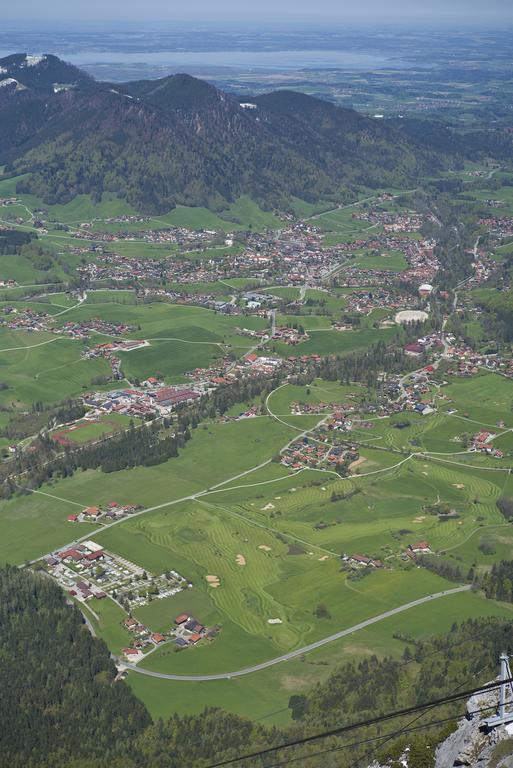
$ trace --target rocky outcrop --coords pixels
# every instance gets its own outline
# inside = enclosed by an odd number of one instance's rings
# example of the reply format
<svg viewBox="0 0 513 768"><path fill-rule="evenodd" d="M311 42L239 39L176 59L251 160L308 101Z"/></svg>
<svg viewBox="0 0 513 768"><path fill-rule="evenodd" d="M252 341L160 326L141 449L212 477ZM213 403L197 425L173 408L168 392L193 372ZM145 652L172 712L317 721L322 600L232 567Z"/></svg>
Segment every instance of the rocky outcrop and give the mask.
<svg viewBox="0 0 513 768"><path fill-rule="evenodd" d="M484 719L493 713L497 706L498 692L494 691L474 695L467 702L467 716L458 722L457 728L437 749L435 757L435 768L455 768L459 767L478 768L513 768L513 740L510 748L509 742L513 730L511 726L496 728L488 731L484 726Z"/></svg>

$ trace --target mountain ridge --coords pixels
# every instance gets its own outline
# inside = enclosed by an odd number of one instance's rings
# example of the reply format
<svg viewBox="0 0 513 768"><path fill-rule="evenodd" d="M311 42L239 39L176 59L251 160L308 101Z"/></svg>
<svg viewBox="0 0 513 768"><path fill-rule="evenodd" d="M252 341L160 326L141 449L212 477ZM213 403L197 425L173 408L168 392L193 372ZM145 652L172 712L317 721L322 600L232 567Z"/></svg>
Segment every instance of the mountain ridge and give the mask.
<svg viewBox="0 0 513 768"><path fill-rule="evenodd" d="M0 88L0 160L11 174L31 174L20 185L20 191L38 194L46 203L67 202L83 192L98 200L105 191L116 195L142 211L163 212L179 205L202 205L219 211L244 194L266 208L287 209L293 196L313 203L321 199L351 200L359 189L408 183L427 170L446 167L452 159L401 133L399 128L307 95L287 90L247 98L253 108L242 108L240 99L184 72L155 80L142 80L119 84L97 81L54 56L30 57L23 53L0 59L0 71L5 79L15 78L21 87ZM57 89L56 76L74 81Z"/></svg>

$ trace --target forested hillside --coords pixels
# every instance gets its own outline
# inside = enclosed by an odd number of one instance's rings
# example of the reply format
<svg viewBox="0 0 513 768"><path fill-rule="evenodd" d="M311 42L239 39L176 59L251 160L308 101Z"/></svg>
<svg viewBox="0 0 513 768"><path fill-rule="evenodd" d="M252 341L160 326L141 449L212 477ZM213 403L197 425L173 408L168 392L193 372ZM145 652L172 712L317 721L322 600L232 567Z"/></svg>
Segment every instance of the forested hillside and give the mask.
<svg viewBox="0 0 513 768"><path fill-rule="evenodd" d="M112 760L128 752L135 739L149 723L149 716L143 705L133 696L126 685L114 683L116 670L104 643L92 638L78 611L69 607L61 590L47 578L35 576L31 573L10 567L0 570L0 675L1 691L0 765L12 768L39 766L64 766L83 756Z"/></svg>
<svg viewBox="0 0 513 768"><path fill-rule="evenodd" d="M141 211L165 212L179 204L220 210L244 194L266 208L289 209L293 196L308 201L354 199L357 189L411 184L420 174L448 167L458 159L452 143L445 154L418 136L413 139L396 126L297 92L279 91L252 99L244 108L237 98L193 77L180 74L156 80L113 84L96 82L53 56L26 64L31 57L19 54L0 60L4 87L0 88L0 162L7 164L6 173L28 173L17 191L35 193L48 203L64 203L85 192L99 201L105 191L122 198ZM55 89L48 89L53 78Z"/></svg>

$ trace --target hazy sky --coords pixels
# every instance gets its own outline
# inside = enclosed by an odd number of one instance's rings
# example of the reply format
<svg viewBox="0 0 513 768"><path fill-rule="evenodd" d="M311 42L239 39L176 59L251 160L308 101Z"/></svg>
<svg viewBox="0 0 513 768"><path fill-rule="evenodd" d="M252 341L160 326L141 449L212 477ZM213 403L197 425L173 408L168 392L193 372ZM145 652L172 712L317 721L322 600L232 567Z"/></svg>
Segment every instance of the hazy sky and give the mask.
<svg viewBox="0 0 513 768"><path fill-rule="evenodd" d="M98 23L117 19L121 23L146 21L149 25L160 21L217 22L229 22L239 26L247 22L258 22L268 25L289 21L295 26L303 22L323 24L323 22L363 26L374 26L379 23L423 25L462 28L471 26L502 27L513 23L513 0L250 0L158 0L25 0L21 3L11 3L2 10L2 18L33 26L34 21L65 23L71 21Z"/></svg>

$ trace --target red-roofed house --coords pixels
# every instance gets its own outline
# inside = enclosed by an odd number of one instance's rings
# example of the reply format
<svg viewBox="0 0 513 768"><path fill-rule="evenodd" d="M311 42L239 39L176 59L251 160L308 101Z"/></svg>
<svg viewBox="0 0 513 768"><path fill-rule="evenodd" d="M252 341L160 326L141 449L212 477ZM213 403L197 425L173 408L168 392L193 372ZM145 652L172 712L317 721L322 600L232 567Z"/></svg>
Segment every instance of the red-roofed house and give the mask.
<svg viewBox="0 0 513 768"><path fill-rule="evenodd" d="M87 515L87 516L96 518L97 517L101 514L101 512L100 508L96 506L91 506L93 507L87 507L84 509L82 514Z"/></svg>
<svg viewBox="0 0 513 768"><path fill-rule="evenodd" d="M430 547L427 541L421 541L414 544L410 544L408 547L409 550L415 554L420 553L430 553L431 551Z"/></svg>
<svg viewBox="0 0 513 768"><path fill-rule="evenodd" d="M72 549L65 550L59 553L59 557L63 560L72 559L75 561L83 560L83 554L76 549L70 548Z"/></svg>
<svg viewBox="0 0 513 768"><path fill-rule="evenodd" d="M104 554L104 550L97 550L99 551L87 553L85 556L86 559L91 562L103 558Z"/></svg>

